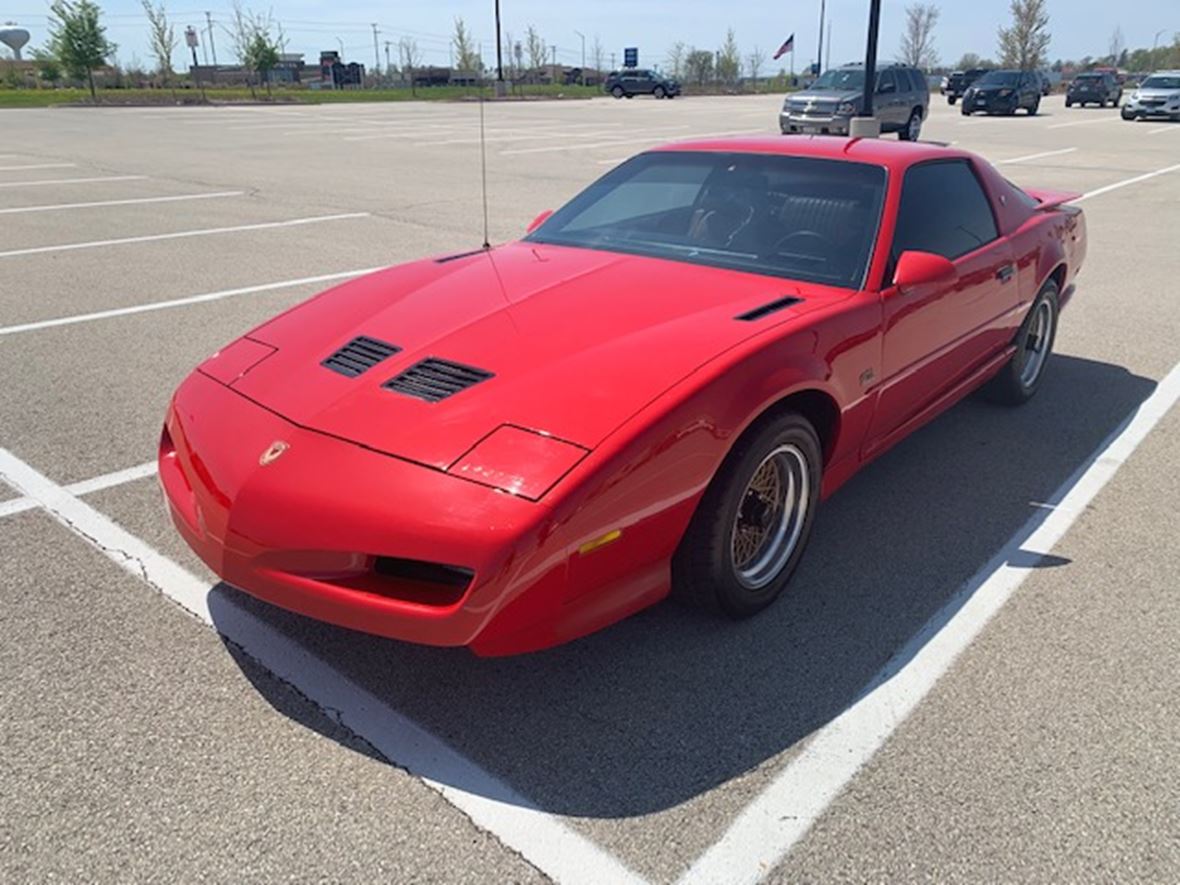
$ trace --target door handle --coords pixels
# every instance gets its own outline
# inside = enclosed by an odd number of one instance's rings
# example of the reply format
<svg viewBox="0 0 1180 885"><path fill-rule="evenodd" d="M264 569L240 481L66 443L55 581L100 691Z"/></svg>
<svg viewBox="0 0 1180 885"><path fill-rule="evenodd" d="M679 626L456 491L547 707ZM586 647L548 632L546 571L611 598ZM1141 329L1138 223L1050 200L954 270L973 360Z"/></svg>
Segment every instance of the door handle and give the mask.
<svg viewBox="0 0 1180 885"><path fill-rule="evenodd" d="M1006 283L1011 280L1015 272L1014 266L1010 264L1000 267L996 272L995 277L1002 283Z"/></svg>

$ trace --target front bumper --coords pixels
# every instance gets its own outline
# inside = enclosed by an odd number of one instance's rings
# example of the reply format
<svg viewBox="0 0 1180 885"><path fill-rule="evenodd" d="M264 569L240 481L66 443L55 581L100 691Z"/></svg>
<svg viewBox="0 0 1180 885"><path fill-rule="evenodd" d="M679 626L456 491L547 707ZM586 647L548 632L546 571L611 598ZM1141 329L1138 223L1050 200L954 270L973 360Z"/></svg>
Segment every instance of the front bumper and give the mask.
<svg viewBox="0 0 1180 885"><path fill-rule="evenodd" d="M565 559L545 550L542 531L550 512L547 507L294 425L197 371L179 387L169 408L159 454L159 474L173 521L183 538L220 578L257 598L319 620L378 635L433 645L477 645L496 630L489 626L509 603L528 593L559 589L565 580ZM473 573L469 585L456 589L382 572L378 558L461 567ZM260 456L281 441L287 447L265 466ZM520 625L500 622L503 629L520 630Z"/></svg>
<svg viewBox="0 0 1180 885"><path fill-rule="evenodd" d="M1180 101L1169 103L1148 105L1129 101L1122 106L1121 113L1124 119L1137 119L1153 117L1159 117L1170 118L1180 116Z"/></svg>
<svg viewBox="0 0 1180 885"><path fill-rule="evenodd" d="M783 134L825 134L847 136L849 132L850 118L832 115L817 116L787 111L780 111L780 129Z"/></svg>
<svg viewBox="0 0 1180 885"><path fill-rule="evenodd" d="M976 94L964 97L962 105L964 111L994 113L1012 113L1019 105L1019 97L1015 94L1003 97L996 95L989 95L981 96Z"/></svg>

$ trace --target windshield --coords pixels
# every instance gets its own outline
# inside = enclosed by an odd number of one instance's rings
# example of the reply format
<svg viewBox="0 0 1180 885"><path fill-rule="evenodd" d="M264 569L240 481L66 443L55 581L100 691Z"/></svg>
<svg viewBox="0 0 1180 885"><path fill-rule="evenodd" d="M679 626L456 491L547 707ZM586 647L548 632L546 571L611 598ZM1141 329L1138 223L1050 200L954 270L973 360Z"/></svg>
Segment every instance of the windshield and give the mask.
<svg viewBox="0 0 1180 885"><path fill-rule="evenodd" d="M1013 87L1018 84L1020 73L1015 71L992 71L985 74L977 81L976 85L981 86L990 86Z"/></svg>
<svg viewBox="0 0 1180 885"><path fill-rule="evenodd" d="M527 241L635 254L851 288L862 286L879 222L886 177L884 168L854 162L787 156L729 153L668 151L643 153L608 173L551 216Z"/></svg>
<svg viewBox="0 0 1180 885"><path fill-rule="evenodd" d="M1102 75L1098 74L1082 74L1077 76L1076 81L1098 81L1102 79Z"/></svg>
<svg viewBox="0 0 1180 885"><path fill-rule="evenodd" d="M1152 89L1175 90L1180 89L1180 76L1162 76L1156 75L1148 77L1141 85L1140 88L1145 89Z"/></svg>
<svg viewBox="0 0 1180 885"><path fill-rule="evenodd" d="M863 90L864 78L864 70L855 68L840 68L827 70L811 86L811 90L859 91Z"/></svg>

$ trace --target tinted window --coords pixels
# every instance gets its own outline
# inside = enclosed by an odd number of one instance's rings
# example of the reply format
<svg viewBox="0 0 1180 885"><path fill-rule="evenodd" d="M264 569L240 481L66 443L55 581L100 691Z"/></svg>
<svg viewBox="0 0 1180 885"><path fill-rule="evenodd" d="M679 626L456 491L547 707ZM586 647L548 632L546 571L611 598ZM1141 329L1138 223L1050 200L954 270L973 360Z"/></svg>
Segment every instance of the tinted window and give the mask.
<svg viewBox="0 0 1180 885"><path fill-rule="evenodd" d="M904 80L908 80L908 86L903 84L903 90L919 92L923 90L923 83L924 79L922 74L916 70L910 69L900 70L897 72Z"/></svg>
<svg viewBox="0 0 1180 885"><path fill-rule="evenodd" d="M893 73L891 70L885 70L878 75L877 82L877 91L880 92L892 91L896 92L898 89L898 85Z"/></svg>
<svg viewBox="0 0 1180 885"><path fill-rule="evenodd" d="M892 253L894 261L903 251L914 250L930 252L954 259L996 239L997 230L990 204L967 161L954 160L924 164L911 168L905 176Z"/></svg>
<svg viewBox="0 0 1180 885"><path fill-rule="evenodd" d="M1020 77L1020 72L1016 71L990 71L982 76L977 82L978 85L983 86L1013 87L1018 84Z"/></svg>
<svg viewBox="0 0 1180 885"><path fill-rule="evenodd" d="M639 155L601 178L559 210L526 240L642 255L854 288L862 285L878 227L886 178L884 169L862 163L790 156L710 152L658 151Z"/></svg>

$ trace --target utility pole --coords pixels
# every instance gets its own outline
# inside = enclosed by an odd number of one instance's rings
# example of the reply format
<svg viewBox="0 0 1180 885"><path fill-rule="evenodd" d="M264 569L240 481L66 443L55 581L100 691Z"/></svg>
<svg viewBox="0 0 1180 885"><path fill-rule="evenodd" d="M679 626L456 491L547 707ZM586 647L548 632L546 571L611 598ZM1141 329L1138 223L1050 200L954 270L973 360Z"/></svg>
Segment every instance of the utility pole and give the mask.
<svg viewBox="0 0 1180 885"><path fill-rule="evenodd" d="M817 45L817 75L822 75L824 70L823 65L823 47L825 20L825 0L821 0L819 27L819 37Z"/></svg>
<svg viewBox="0 0 1180 885"><path fill-rule="evenodd" d="M574 32L581 40L581 73L580 77L582 86L586 86L585 77L586 60L585 53L585 35L575 29Z"/></svg>
<svg viewBox="0 0 1180 885"><path fill-rule="evenodd" d="M386 67L386 75L391 75L390 49L391 41L386 40L384 44L385 49Z"/></svg>
<svg viewBox="0 0 1180 885"><path fill-rule="evenodd" d="M613 51L610 55L611 61L611 67L612 71L617 70L616 62L616 58L617 54Z"/></svg>
<svg viewBox="0 0 1180 885"><path fill-rule="evenodd" d="M831 46L832 20L829 20L827 24L826 56L830 66L832 57Z"/></svg>
<svg viewBox="0 0 1180 885"><path fill-rule="evenodd" d="M380 70L380 58L378 36L379 35L378 26L376 23L372 23L374 47L374 75L376 76Z"/></svg>
<svg viewBox="0 0 1180 885"><path fill-rule="evenodd" d="M209 46L212 54L212 61L215 69L217 66L217 61L215 45L213 33L213 25L210 12L206 10L205 14L207 22L207 29Z"/></svg>
<svg viewBox="0 0 1180 885"><path fill-rule="evenodd" d="M556 57L557 49L556 45L551 45L552 64L551 69L551 82L555 84L557 83L557 59Z"/></svg>

